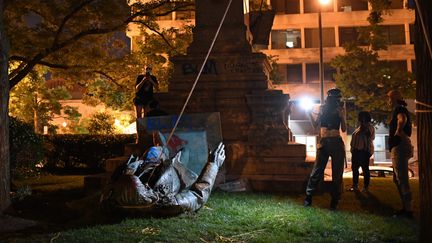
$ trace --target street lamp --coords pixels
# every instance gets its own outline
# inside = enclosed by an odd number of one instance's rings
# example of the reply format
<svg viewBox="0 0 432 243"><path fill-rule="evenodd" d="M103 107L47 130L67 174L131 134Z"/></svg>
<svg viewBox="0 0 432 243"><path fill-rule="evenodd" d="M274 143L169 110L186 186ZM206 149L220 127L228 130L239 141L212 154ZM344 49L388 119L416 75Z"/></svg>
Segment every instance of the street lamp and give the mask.
<svg viewBox="0 0 432 243"><path fill-rule="evenodd" d="M322 26L321 13L322 7L323 5L327 5L330 1L331 0L319 0L319 10L318 15L319 35L319 71L320 91L320 103L323 104L324 102L324 77L323 58L323 50L322 31Z"/></svg>

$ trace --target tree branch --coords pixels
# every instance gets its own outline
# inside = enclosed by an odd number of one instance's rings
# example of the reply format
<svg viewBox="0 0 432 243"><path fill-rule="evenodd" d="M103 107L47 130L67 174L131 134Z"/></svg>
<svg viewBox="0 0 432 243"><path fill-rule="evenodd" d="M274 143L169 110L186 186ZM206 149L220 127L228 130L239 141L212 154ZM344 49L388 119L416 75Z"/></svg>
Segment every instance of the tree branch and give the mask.
<svg viewBox="0 0 432 243"><path fill-rule="evenodd" d="M17 68L16 68L9 74L9 78L13 77L21 70L22 70L26 63L24 62L20 62L20 63ZM15 56L11 56L9 59L9 61L15 61L20 60Z"/></svg>
<svg viewBox="0 0 432 243"><path fill-rule="evenodd" d="M168 46L172 49L174 49L174 47L165 36L165 35L157 30L157 29L150 26L146 23L143 21L141 21L137 20L139 21L131 21L135 23L139 23L143 25L149 29L150 30L154 32L161 37Z"/></svg>
<svg viewBox="0 0 432 243"><path fill-rule="evenodd" d="M72 65L74 66L63 64L55 64L43 61L40 61L36 64L46 66L52 68L59 69L63 69L82 68L88 68L87 66L79 65ZM114 78L105 72L104 72L100 70L93 70L89 69L89 72L91 72L99 74L107 78L108 79L117 86L122 89L126 89L126 87L118 83L115 78ZM23 63L28 60L24 59L26 58L15 56L13 56L13 59L16 60L23 61Z"/></svg>
<svg viewBox="0 0 432 243"><path fill-rule="evenodd" d="M86 67L81 65L76 65L72 66L64 64L56 64L44 61L40 60L42 61L38 61L37 64L45 66L52 68L61 69L81 68L82 68ZM11 55L10 60L18 61L22 61L22 63L27 63L31 62L27 59L23 57L17 56L12 56Z"/></svg>
<svg viewBox="0 0 432 243"><path fill-rule="evenodd" d="M126 87L116 82L116 80L112 77L106 73L102 71L98 70L94 70L93 72L97 73L105 77L111 81L113 83L120 88L125 90L126 88Z"/></svg>
<svg viewBox="0 0 432 243"><path fill-rule="evenodd" d="M127 18L119 24L111 27L103 28L96 28L92 29L84 30L75 35L61 43L55 44L49 48L47 48L43 51L37 54L30 60L26 63L25 67L18 72L15 76L9 79L11 88L17 84L21 80L33 69L35 65L39 64L44 58L53 53L74 43L83 38L87 36L96 35L106 34L120 29L126 26L130 23L135 21L135 18L146 16L151 16L153 10L162 6L167 3L171 3L169 1L163 1L153 5L148 5L152 7L150 8L136 12ZM182 3L173 8L174 10L194 5L191 3ZM148 25L145 26L148 27Z"/></svg>
<svg viewBox="0 0 432 243"><path fill-rule="evenodd" d="M72 16L83 8L87 5L94 1L95 0L86 0L80 4L68 14L64 17L55 35L54 42L53 40L53 45L54 47L57 43L60 35L63 30L64 27L67 22Z"/></svg>

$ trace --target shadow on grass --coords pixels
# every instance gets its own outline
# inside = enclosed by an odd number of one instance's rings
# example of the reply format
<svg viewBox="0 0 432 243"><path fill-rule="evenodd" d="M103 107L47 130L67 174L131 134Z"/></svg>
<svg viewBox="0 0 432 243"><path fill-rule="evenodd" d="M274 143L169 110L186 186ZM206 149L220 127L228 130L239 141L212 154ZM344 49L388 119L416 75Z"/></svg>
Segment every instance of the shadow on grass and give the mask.
<svg viewBox="0 0 432 243"><path fill-rule="evenodd" d="M359 191L355 191L355 198L359 201L360 205L361 208L369 213L375 214L377 215L388 216L393 214L394 212L394 208L389 204L383 202L378 199L374 194L370 192L362 193Z"/></svg>
<svg viewBox="0 0 432 243"><path fill-rule="evenodd" d="M93 226L100 224L113 224L121 222L125 217L114 214L107 214L101 211L98 204L99 194L86 195L82 187L81 188L67 189L49 191L39 190L32 191L32 194L21 200L14 200L10 209L6 212L9 216L36 221L36 225L34 226L14 231L4 232L0 233L0 241L10 239L17 237L27 237L31 235L51 234L56 232Z"/></svg>
<svg viewBox="0 0 432 243"><path fill-rule="evenodd" d="M82 228L91 227L97 225L105 225L116 224L126 219L139 218L141 215L132 215L120 210L104 210L99 203L101 192L96 192L89 195L85 193L84 188L76 188L74 189L66 189L49 191L43 190L34 190L32 194L21 200L13 202L12 206L7 214L12 217L32 220L37 222L36 226L9 232L1 232L0 237L0 241L10 239L16 237L26 237L30 235L52 234L57 232ZM151 215L155 218L168 218L171 216L163 216Z"/></svg>

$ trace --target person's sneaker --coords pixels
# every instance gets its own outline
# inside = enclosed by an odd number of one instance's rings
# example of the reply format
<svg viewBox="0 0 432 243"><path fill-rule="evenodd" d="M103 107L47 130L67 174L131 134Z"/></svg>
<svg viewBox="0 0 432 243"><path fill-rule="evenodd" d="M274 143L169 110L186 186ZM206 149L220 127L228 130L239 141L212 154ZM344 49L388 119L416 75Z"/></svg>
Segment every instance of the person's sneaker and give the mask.
<svg viewBox="0 0 432 243"><path fill-rule="evenodd" d="M308 195L307 195L304 200L304 207L308 207L312 206L312 196Z"/></svg>
<svg viewBox="0 0 432 243"><path fill-rule="evenodd" d="M368 187L364 187L362 190L363 193L368 193L369 192Z"/></svg>
<svg viewBox="0 0 432 243"><path fill-rule="evenodd" d="M413 218L413 213L412 211L408 211L404 209L403 209L396 211L393 216L394 217L398 217Z"/></svg>
<svg viewBox="0 0 432 243"><path fill-rule="evenodd" d="M331 199L330 206L330 210L334 211L335 210L337 209L338 202L339 201L335 199Z"/></svg>
<svg viewBox="0 0 432 243"><path fill-rule="evenodd" d="M347 190L353 192L359 191L358 187L356 186L352 186L352 187Z"/></svg>

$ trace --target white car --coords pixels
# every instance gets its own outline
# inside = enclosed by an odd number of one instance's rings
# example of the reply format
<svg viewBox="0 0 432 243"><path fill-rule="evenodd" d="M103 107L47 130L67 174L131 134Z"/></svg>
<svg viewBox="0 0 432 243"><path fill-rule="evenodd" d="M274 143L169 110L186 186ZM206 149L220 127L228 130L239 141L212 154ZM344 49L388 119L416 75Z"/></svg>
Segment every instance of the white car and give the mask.
<svg viewBox="0 0 432 243"><path fill-rule="evenodd" d="M382 166L369 166L370 174L371 177L393 177L393 169L392 167ZM409 168L408 170L408 174L410 178L414 177L414 171ZM344 172L344 177L352 177L352 171L350 170L351 171ZM359 171L360 175L363 176L363 173L361 168L360 166Z"/></svg>

